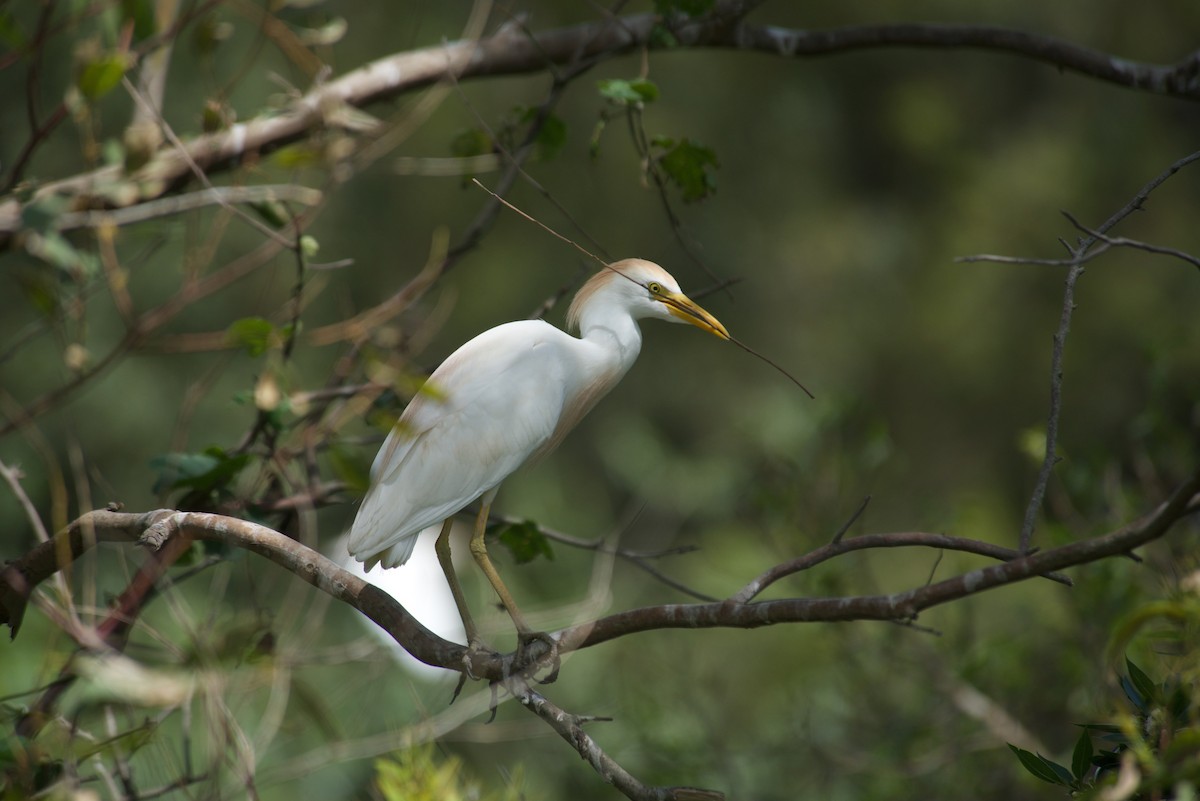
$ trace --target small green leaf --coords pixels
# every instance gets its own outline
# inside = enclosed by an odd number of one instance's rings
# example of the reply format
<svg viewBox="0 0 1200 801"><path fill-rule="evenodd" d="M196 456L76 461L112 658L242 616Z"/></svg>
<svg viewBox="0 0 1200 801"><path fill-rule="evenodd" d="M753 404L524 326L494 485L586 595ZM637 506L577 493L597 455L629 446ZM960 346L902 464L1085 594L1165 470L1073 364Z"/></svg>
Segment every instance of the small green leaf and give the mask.
<svg viewBox="0 0 1200 801"><path fill-rule="evenodd" d="M1072 774L1076 780L1082 780L1091 767L1092 758L1094 751L1088 730L1084 728L1074 748L1072 758Z"/></svg>
<svg viewBox="0 0 1200 801"><path fill-rule="evenodd" d="M133 32L135 42L145 39L155 34L157 27L155 19L155 3L151 0L121 0L121 9L124 22L132 21L134 25Z"/></svg>
<svg viewBox="0 0 1200 801"><path fill-rule="evenodd" d="M124 53L111 53L106 54L86 63L80 72L77 82L77 87L83 96L89 100L95 101L104 96L118 85L128 66L128 61Z"/></svg>
<svg viewBox="0 0 1200 801"><path fill-rule="evenodd" d="M520 523L504 525L499 532L497 536L499 540L513 555L518 564L525 564L542 556L553 561L554 555L549 541L533 521L524 521Z"/></svg>
<svg viewBox="0 0 1200 801"><path fill-rule="evenodd" d="M178 452L162 454L151 459L149 467L159 473L152 490L157 494L173 489L190 489L202 492L208 492L227 486L250 461L250 454L239 454L231 456L220 448L212 447L200 453L182 453Z"/></svg>
<svg viewBox="0 0 1200 801"><path fill-rule="evenodd" d="M1143 671L1127 657L1126 663L1130 679L1140 695L1145 700L1146 704L1153 704L1158 696L1157 687L1147 674Z"/></svg>
<svg viewBox="0 0 1200 801"><path fill-rule="evenodd" d="M275 339L275 327L271 322L260 317L247 317L235 321L226 329L226 340L229 344L241 347L252 357L257 357L268 351Z"/></svg>
<svg viewBox="0 0 1200 801"><path fill-rule="evenodd" d="M605 79L598 82L598 89L601 96L613 102L624 105L634 104L642 102L642 96L633 86L631 81L620 79Z"/></svg>
<svg viewBox="0 0 1200 801"><path fill-rule="evenodd" d="M318 240L314 237L306 234L301 237L300 242L303 255L307 258L314 258L318 253L320 248Z"/></svg>
<svg viewBox="0 0 1200 801"><path fill-rule="evenodd" d="M26 41L25 35L9 10L5 9L0 12L0 41L13 50L17 50L23 47Z"/></svg>
<svg viewBox="0 0 1200 801"><path fill-rule="evenodd" d="M567 137L567 127L565 122L558 116L551 114L544 120L537 137L537 146L539 158L544 161L548 161L558 154L565 145Z"/></svg>
<svg viewBox="0 0 1200 801"><path fill-rule="evenodd" d="M57 231L49 231L43 234L32 234L25 241L26 250L35 257L69 274L74 278L94 275L99 272L100 264L97 256L92 253L76 249L70 241Z"/></svg>
<svg viewBox="0 0 1200 801"><path fill-rule="evenodd" d="M647 79L638 79L629 82L630 88L637 93L640 98L643 102L652 102L658 99L661 93L659 89L655 83Z"/></svg>
<svg viewBox="0 0 1200 801"><path fill-rule="evenodd" d="M21 219L23 228L41 233L45 233L55 230L54 223L60 214L67 210L67 199L60 195L48 195L21 207Z"/></svg>
<svg viewBox="0 0 1200 801"><path fill-rule="evenodd" d="M1007 746L1016 754L1023 767L1034 776L1049 783L1067 786L1071 786L1072 780L1069 772L1063 767L1029 751L1017 747L1011 744Z"/></svg>
<svg viewBox="0 0 1200 801"><path fill-rule="evenodd" d="M668 148L658 159L658 164L671 182L679 188L685 202L691 202L703 199L716 190L716 178L711 171L719 166L715 152L709 148L692 142L686 138L679 141L656 137L655 144Z"/></svg>
<svg viewBox="0 0 1200 801"><path fill-rule="evenodd" d="M493 143L487 132L479 128L470 128L459 132L450 142L450 151L453 156L461 158L467 158L487 154L493 152Z"/></svg>
<svg viewBox="0 0 1200 801"><path fill-rule="evenodd" d="M299 169L318 166L323 163L323 155L320 149L307 143L299 143L280 148L271 156L271 160L280 167L288 169Z"/></svg>
<svg viewBox="0 0 1200 801"><path fill-rule="evenodd" d="M649 43L652 48L663 49L671 49L677 47L679 43L675 35L665 26L661 24L655 24L651 30L649 38Z"/></svg>
<svg viewBox="0 0 1200 801"><path fill-rule="evenodd" d="M349 449L335 441L328 450L327 455L332 472L335 477L344 483L349 491L359 494L365 494L370 485L369 470L369 465L363 458L358 449Z"/></svg>

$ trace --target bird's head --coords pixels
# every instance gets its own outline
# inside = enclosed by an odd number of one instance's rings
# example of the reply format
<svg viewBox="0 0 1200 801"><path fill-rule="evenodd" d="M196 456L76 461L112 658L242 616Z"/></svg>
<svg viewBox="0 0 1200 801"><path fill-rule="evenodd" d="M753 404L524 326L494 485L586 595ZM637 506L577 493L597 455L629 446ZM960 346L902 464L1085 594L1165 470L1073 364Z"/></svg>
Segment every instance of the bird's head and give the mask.
<svg viewBox="0 0 1200 801"><path fill-rule="evenodd" d="M614 306L622 309L635 318L655 318L673 322L686 322L728 341L730 336L725 328L715 317L681 292L677 282L666 270L654 263L639 259L627 259L610 264L588 280L575 296L568 313L569 327L578 328L587 308L598 305Z"/></svg>

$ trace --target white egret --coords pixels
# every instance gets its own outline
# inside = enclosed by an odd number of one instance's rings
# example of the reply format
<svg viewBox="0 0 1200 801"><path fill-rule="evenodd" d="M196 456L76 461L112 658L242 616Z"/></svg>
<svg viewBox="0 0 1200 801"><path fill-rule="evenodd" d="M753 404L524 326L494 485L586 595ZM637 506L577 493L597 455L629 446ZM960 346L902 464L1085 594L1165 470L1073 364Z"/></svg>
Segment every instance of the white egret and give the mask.
<svg viewBox="0 0 1200 801"><path fill-rule="evenodd" d="M454 352L429 377L429 389L413 398L382 446L372 466L370 488L355 518L347 545L351 554L370 568L381 562L385 568L403 564L411 554L419 531L442 522L436 550L464 622L470 646L478 646L478 635L451 564L448 538L452 516L475 500L482 499L469 548L524 638L532 633L487 555L484 534L490 508L500 483L527 461L548 454L629 369L640 351L641 334L636 320L646 318L689 323L727 340L730 335L719 321L681 292L675 279L660 266L642 259L628 259L609 265L590 278L577 293L568 311L568 326L580 332L577 338L541 320L512 321L481 333Z"/></svg>

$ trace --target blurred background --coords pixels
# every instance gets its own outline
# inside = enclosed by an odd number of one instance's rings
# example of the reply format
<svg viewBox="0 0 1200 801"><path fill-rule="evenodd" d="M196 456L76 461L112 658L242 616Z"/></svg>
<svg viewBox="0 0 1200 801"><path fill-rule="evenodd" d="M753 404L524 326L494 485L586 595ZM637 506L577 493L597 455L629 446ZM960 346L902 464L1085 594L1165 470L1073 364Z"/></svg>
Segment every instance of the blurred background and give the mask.
<svg viewBox="0 0 1200 801"><path fill-rule="evenodd" d="M998 52L893 48L803 60L715 49L660 51L609 59L569 85L553 110L562 130L526 168L563 210L523 181L508 197L523 210L609 256L657 260L737 336L796 374L817 396L812 401L758 360L690 328L646 323L641 361L554 455L506 482L495 511L584 539L614 536L638 552L695 547L652 564L699 593L725 598L767 567L824 544L870 495L851 532L936 531L1014 547L1043 450L1053 333L1061 316L1064 268L955 261L977 252L1060 259L1078 235L1061 210L1095 228L1172 162L1200 148L1200 108L1193 102L1134 91ZM1023 772L1005 742L1068 761L1078 722L1109 720L1123 707L1109 644L1115 629L1148 602L1177 596L1179 580L1197 569L1194 524L1146 550L1144 563L1115 559L1071 571L1076 588L1030 581L926 612L914 627L872 622L636 635L573 655L547 694L569 711L613 717L588 729L617 761L646 782L714 787L745 799L1051 798L1058 792ZM535 799L617 797L545 726L511 704L485 726L486 687L447 708L455 679L402 669L362 621L259 558L233 553L150 607L128 653L153 664L204 668L251 744L261 797L368 797L374 757L403 745L425 719L440 733L434 759L457 759L486 792ZM40 418L0 439L0 459L24 472L23 486L49 529L113 500L136 512L178 501L162 474L163 455L235 447L255 421L253 388L270 371L288 393L322 388L346 348L299 345L289 361L232 347L194 353L175 335L225 331L240 318L279 318L296 284L295 258L288 253L192 308ZM1079 283L1066 353L1060 455L1034 542L1042 548L1106 532L1153 508L1197 465L1200 276L1182 261L1119 248L1090 263ZM353 264L310 274L302 322L310 331L380 303L419 273L444 233L456 242L488 197L460 176L423 175L412 159L449 157L543 103L552 81L543 74L466 80L425 111L417 93L367 108L377 118L419 121L409 137L367 169L343 175L292 147L217 178L325 188L327 202L305 231L320 245L315 261ZM482 329L526 316L594 270L584 257L513 213L502 212L494 227L415 305L385 326L418 375ZM1194 2L1056 4L1019 2L763 4L750 20L803 29L919 20L1014 26L1134 60L1171 65L1195 49L1200 9ZM24 251L0 254L0 384L5 421L109 352L124 330L103 281L72 283ZM172 55L163 115L184 139L201 133L206 100L245 121L313 83L302 63L260 30L263 8L248 2L219 5L181 35ZM386 4L348 1L271 6L271 18L315 37L309 50L338 76L384 55L459 39L473 7L429 0ZM113 244L139 311L164 302L187 275L230 262L261 244L262 234L211 209L122 229ZM552 542L553 556L519 566L498 547L499 568L525 610L550 630L607 611L692 599L621 559L605 592L589 591L596 554ZM710 147L715 192L691 203L668 187L677 231L643 170L622 111L598 91L597 81L645 77L660 91L641 113L645 133ZM906 589L983 564L960 554L891 550L848 555L771 588L768 597L872 594ZM57 129L28 163L25 178L45 181L83 171L123 134L133 102L118 88ZM72 643L32 610L16 642L0 645L0 692L12 714L64 664ZM1115 234L1200 253L1200 173L1181 171ZM114 13L98 4L48 37L34 93L48 109L64 98L87 40L109 45ZM355 420L318 462L327 477L363 476L383 436L378 426ZM592 3L529 0L491 10L488 32L519 12L534 32L603 18ZM91 555L77 574L98 606L120 590L142 556L127 546ZM172 716L140 755L139 774L149 786L179 774L181 728L205 727L200 711L189 725ZM25 90L0 94L0 165L7 171L30 137ZM303 535L331 554L356 509L355 489L309 518ZM6 489L0 492L4 559L36 542L25 509ZM1189 656L1136 637L1128 653L1161 681ZM0 6L6 30L35 31L39 6ZM473 604L482 611L490 599L476 571L463 567ZM28 60L6 60L6 86L27 86ZM237 795L239 762L231 757L217 786ZM268 631L275 649L269 658L244 658ZM493 642L510 643L503 616L491 617ZM88 233L69 239L81 253L97 249ZM561 326L566 300L545 315Z"/></svg>

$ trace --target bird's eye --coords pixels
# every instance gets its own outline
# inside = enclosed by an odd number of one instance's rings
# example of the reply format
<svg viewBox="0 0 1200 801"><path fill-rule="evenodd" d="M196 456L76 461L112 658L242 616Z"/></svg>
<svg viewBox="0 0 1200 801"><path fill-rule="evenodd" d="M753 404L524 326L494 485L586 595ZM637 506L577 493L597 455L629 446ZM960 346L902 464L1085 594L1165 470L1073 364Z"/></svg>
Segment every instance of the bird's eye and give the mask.
<svg viewBox="0 0 1200 801"><path fill-rule="evenodd" d="M663 289L661 285L657 282L650 282L647 286L648 291L653 295L657 295L662 294Z"/></svg>

